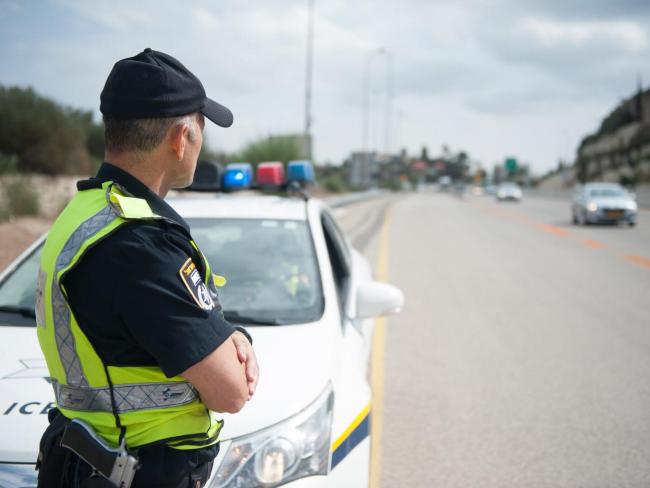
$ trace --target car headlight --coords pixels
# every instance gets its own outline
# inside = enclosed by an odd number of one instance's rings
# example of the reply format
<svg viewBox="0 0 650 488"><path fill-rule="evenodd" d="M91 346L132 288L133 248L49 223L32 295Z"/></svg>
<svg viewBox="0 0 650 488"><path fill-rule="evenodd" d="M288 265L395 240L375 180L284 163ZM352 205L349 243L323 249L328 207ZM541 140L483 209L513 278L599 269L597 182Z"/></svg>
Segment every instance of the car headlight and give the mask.
<svg viewBox="0 0 650 488"><path fill-rule="evenodd" d="M636 202L634 201L630 201L628 204L628 210L632 210L633 211L637 210L638 207Z"/></svg>
<svg viewBox="0 0 650 488"><path fill-rule="evenodd" d="M589 202L587 206L588 211L592 212L596 212L598 209L598 205L594 202Z"/></svg>
<svg viewBox="0 0 650 488"><path fill-rule="evenodd" d="M275 425L252 434L233 439L209 487L214 488L240 488L252 486L275 487L297 479L315 475L325 475L329 472L332 416L334 397L331 383L325 389L314 402L297 414Z"/></svg>

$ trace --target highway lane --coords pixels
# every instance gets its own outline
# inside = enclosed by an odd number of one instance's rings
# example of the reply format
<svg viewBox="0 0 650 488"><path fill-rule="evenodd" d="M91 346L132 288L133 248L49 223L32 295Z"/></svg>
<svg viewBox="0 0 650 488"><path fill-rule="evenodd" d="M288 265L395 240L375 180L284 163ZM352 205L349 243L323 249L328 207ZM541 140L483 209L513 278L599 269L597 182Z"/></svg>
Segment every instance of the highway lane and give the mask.
<svg viewBox="0 0 650 488"><path fill-rule="evenodd" d="M474 198L474 202L508 212L516 216L524 214L526 217L564 229L573 234L576 239L596 241L588 244L601 248L612 247L620 251L629 253L642 252L646 255L650 254L650 209L641 209L638 214L638 226L630 229L627 225L614 226L602 225L576 226L571 223L570 202L554 199L528 197L524 194L524 199L520 204L507 202L498 203L491 198Z"/></svg>
<svg viewBox="0 0 650 488"><path fill-rule="evenodd" d="M403 313L388 320L384 367L381 487L429 487L523 486L532 487L638 487L650 485L650 266L649 213L642 212L638 228L595 227L571 227L566 202L528 198L521 204L499 204L488 198L457 198L445 194L424 193L389 197L347 207L337 219L355 241L362 226L375 219L389 201L390 225L389 280L404 290L407 299ZM364 252L375 263L377 238L368 240Z"/></svg>

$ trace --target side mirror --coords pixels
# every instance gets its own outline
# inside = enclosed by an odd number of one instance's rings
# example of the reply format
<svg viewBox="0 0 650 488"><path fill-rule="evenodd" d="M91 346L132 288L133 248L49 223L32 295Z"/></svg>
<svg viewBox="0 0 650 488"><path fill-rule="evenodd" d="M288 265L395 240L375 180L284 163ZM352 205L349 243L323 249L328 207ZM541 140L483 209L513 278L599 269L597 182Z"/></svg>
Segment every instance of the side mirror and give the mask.
<svg viewBox="0 0 650 488"><path fill-rule="evenodd" d="M386 315L390 315L400 311L404 303L404 296L401 290L394 286L387 284L374 281L367 281L358 284L356 294L356 318L369 318Z"/></svg>

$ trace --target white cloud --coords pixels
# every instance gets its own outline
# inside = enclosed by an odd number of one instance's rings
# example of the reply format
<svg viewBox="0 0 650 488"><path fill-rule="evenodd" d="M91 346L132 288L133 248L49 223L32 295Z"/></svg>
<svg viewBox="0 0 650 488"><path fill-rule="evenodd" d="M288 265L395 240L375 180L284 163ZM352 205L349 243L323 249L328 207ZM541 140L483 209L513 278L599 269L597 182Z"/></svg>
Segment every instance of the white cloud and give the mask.
<svg viewBox="0 0 650 488"><path fill-rule="evenodd" d="M147 22L150 17L149 12L160 10L160 6L155 2L148 1L144 8L139 9L131 8L122 8L114 2L107 0L97 0L90 2L81 2L73 0L56 0L56 3L72 12L80 17L123 33L135 28ZM143 6L144 2L139 3Z"/></svg>
<svg viewBox="0 0 650 488"><path fill-rule="evenodd" d="M213 31L220 28L221 24L217 16L208 10L202 7L196 7L191 10L194 20L194 21L198 28L207 31Z"/></svg>
<svg viewBox="0 0 650 488"><path fill-rule="evenodd" d="M566 149L598 123L598 118L633 90L638 71L650 81L648 28L650 16L640 14L641 6L630 13L603 0L585 0L580 8L572 2L570 11L548 9L549 0L435 0L316 0L313 106L315 147L318 160L340 161L361 146L362 67L369 52L383 46L390 50L394 65L394 114L403 113L394 123L393 149L397 149L397 140L414 152L426 143L433 154L442 143L469 150L472 155L490 163L513 151L543 168L555 164L557 155L569 156ZM303 123L307 12L307 0L197 0L181 3L165 0L95 0L91 2L51 0L38 5L18 1L19 11L0 16L0 63L7 68L0 72L0 83L31 85L44 94L74 107L97 110L100 90L113 63L146 47L167 52L179 59L201 79L209 95L233 109L236 123L228 130L209 128L209 144L232 152L251 139L272 133L301 131ZM383 148L386 72L384 59L377 58L372 71L374 91L371 100L371 140L374 147ZM605 15L590 7L597 1L608 7ZM570 134L569 142L555 134Z"/></svg>
<svg viewBox="0 0 650 488"><path fill-rule="evenodd" d="M521 20L520 27L534 37L538 42L548 47L560 47L568 45L570 47L581 47L590 43L611 43L622 49L632 51L642 51L648 47L648 37L645 30L635 22L629 21L565 21L528 17Z"/></svg>

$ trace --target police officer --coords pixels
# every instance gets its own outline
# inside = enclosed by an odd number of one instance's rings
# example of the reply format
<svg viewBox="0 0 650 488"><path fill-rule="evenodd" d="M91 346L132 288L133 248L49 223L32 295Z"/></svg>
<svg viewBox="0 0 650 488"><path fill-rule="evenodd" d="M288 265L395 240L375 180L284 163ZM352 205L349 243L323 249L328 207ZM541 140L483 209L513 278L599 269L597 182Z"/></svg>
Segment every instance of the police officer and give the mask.
<svg viewBox="0 0 650 488"><path fill-rule="evenodd" d="M137 458L140 466L131 487L198 487L206 484L217 449L222 423L214 412L238 412L252 396L257 385L258 367L249 334L224 320L209 263L193 240L187 223L163 199L169 190L191 184L201 146L205 118L224 128L234 121L229 109L208 98L200 81L174 57L147 48L138 55L116 62L100 95L105 127L106 160L95 177L78 183L78 192L51 228L42 253L38 279L36 311L38 337L48 365L58 407L50 412L50 425L42 438L39 456L39 487L112 486L73 451L61 446L61 435L72 418L82 420L112 446L122 445Z"/></svg>

